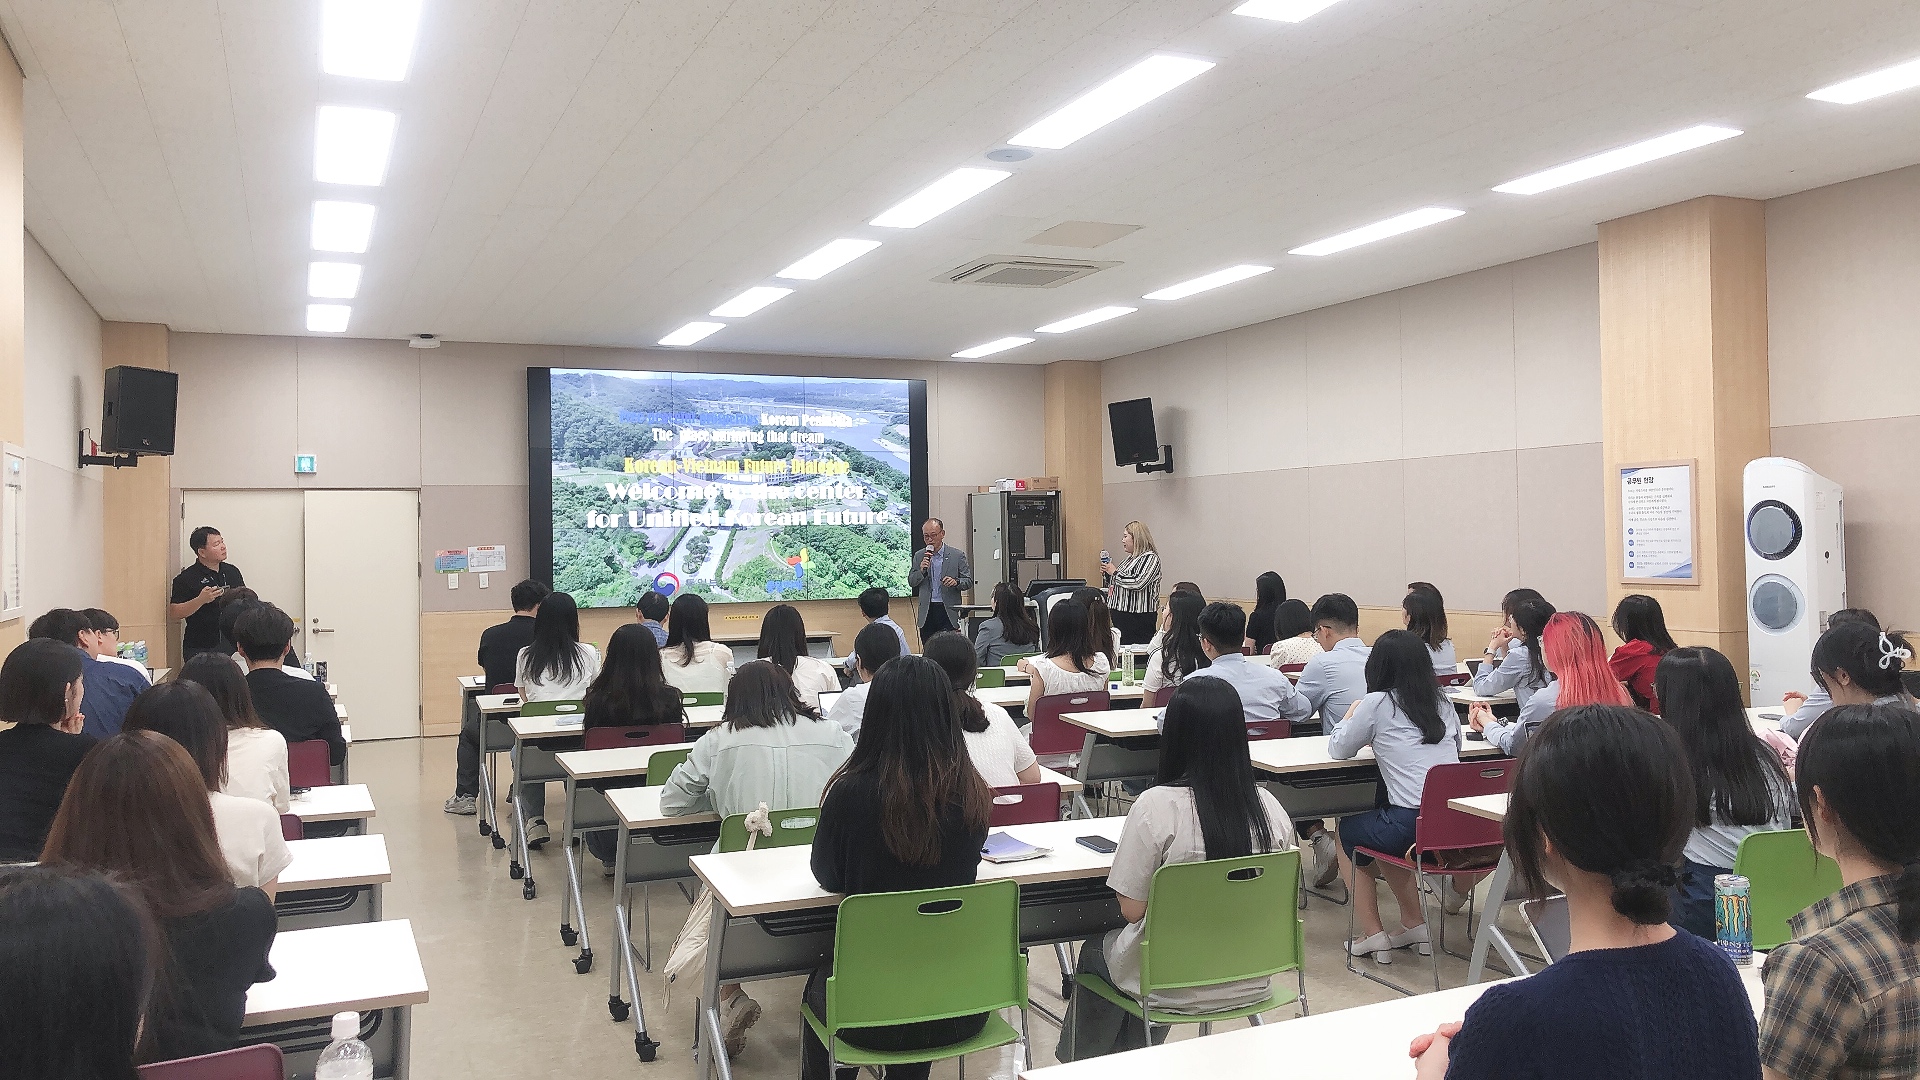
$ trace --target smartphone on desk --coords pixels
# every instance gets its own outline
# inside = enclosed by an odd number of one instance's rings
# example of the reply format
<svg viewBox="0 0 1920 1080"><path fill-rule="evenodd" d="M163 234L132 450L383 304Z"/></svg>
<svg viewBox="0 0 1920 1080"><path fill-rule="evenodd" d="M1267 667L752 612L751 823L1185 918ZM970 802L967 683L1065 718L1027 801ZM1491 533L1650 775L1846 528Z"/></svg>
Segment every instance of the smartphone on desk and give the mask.
<svg viewBox="0 0 1920 1080"><path fill-rule="evenodd" d="M298 797L307 793L312 789L309 787L292 787L289 792L290 797Z"/></svg>
<svg viewBox="0 0 1920 1080"><path fill-rule="evenodd" d="M1117 850L1117 843L1103 836L1095 835L1076 837L1076 843L1098 853L1105 854L1111 854Z"/></svg>

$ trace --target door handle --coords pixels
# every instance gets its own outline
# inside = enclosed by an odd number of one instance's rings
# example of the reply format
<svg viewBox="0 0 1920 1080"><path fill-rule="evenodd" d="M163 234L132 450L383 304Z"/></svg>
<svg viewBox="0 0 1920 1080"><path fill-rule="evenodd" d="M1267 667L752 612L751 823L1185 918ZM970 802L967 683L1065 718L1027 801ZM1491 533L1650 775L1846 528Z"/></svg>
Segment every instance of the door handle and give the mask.
<svg viewBox="0 0 1920 1080"><path fill-rule="evenodd" d="M316 634L331 633L335 632L333 628L314 627L312 632Z"/></svg>

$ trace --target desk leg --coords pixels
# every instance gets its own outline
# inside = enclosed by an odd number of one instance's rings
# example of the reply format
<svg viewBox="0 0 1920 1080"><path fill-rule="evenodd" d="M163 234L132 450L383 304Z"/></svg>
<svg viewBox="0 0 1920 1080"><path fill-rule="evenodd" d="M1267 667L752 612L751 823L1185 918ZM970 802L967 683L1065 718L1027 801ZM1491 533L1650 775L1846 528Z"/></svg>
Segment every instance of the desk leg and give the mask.
<svg viewBox="0 0 1920 1080"><path fill-rule="evenodd" d="M402 1006L392 1011L396 1030L396 1059L394 1065L393 1080L408 1080L410 1073L411 1019L411 1006Z"/></svg>
<svg viewBox="0 0 1920 1080"><path fill-rule="evenodd" d="M631 946L626 937L626 905L630 888L626 885L627 855L630 833L624 825L618 830L618 844L615 861L613 923L617 938L609 974L609 988L608 1007L612 1020L617 1023L628 1019L630 1005L620 997L621 983L624 966L632 961L629 955Z"/></svg>
<svg viewBox="0 0 1920 1080"><path fill-rule="evenodd" d="M369 922L379 922L383 920L383 884L375 883L369 886L369 899L368 903L369 913Z"/></svg>
<svg viewBox="0 0 1920 1080"><path fill-rule="evenodd" d="M698 1061L704 1031L707 1037L705 1042L712 1069L717 1070L720 1080L733 1080L726 1052L719 1008L721 960L728 918L726 909L716 896L712 905L705 976L702 997L696 1004L697 1018L694 1052ZM700 1080L705 1080L709 1070L703 1068Z"/></svg>
<svg viewBox="0 0 1920 1080"><path fill-rule="evenodd" d="M623 826L619 833L619 847L616 858L615 893L616 897L614 930L618 938L614 970L615 986L609 1005L617 1020L626 1019L626 1011L613 1008L617 998L619 973L624 969L626 985L635 1032L635 1050L641 1061L650 1062L655 1059L659 1043L649 1038L638 985L636 961L631 940L625 870L630 831Z"/></svg>
<svg viewBox="0 0 1920 1080"><path fill-rule="evenodd" d="M509 868L510 879L519 880L524 876L527 880L523 888L523 898L530 900L534 898L535 890L530 867L530 849L526 842L527 829L524 811L521 801L521 788L523 740L516 739L509 756L513 777L509 791L509 803L512 809L512 855Z"/></svg>
<svg viewBox="0 0 1920 1080"><path fill-rule="evenodd" d="M1489 946L1496 946L1510 971L1517 975L1527 974L1528 970L1497 925L1497 918L1505 903L1512 874L1512 866L1509 857L1503 853L1489 885L1488 902L1481 916L1470 960L1467 983L1476 984L1483 978Z"/></svg>
<svg viewBox="0 0 1920 1080"><path fill-rule="evenodd" d="M569 776L564 782L563 802L562 851L567 873L567 894L563 901L559 936L564 946L570 947L579 942L583 948L573 962L577 973L584 974L591 970L592 956L590 941L586 939L586 923L580 878L581 869L574 843L575 802L578 790L577 782ZM580 927L577 933L570 922L576 913L579 918Z"/></svg>
<svg viewBox="0 0 1920 1080"><path fill-rule="evenodd" d="M1086 779L1097 737L1093 732L1088 732L1085 737L1082 750L1076 772L1076 779L1080 780L1082 787L1080 791L1075 793L1073 799L1074 812L1079 818L1088 819L1093 817L1085 797L1086 786L1088 782Z"/></svg>

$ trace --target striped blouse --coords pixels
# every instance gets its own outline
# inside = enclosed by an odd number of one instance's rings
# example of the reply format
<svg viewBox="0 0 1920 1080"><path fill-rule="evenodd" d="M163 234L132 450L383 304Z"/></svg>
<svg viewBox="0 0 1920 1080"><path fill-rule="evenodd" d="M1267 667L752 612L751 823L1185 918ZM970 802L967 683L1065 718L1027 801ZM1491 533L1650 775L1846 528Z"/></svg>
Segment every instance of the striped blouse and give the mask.
<svg viewBox="0 0 1920 1080"><path fill-rule="evenodd" d="M1133 613L1157 613L1159 604L1160 570L1157 552L1147 551L1132 556L1112 574L1111 606L1114 611Z"/></svg>

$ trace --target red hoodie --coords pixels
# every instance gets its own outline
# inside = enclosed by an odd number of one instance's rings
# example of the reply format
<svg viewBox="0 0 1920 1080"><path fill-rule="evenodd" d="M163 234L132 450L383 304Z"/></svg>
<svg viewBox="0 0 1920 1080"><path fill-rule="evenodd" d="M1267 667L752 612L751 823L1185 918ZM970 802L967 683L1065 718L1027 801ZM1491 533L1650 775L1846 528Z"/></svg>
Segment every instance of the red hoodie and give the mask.
<svg viewBox="0 0 1920 1080"><path fill-rule="evenodd" d="M1609 661L1609 666L1615 677L1625 684L1636 701L1644 702L1647 709L1657 715L1660 711L1660 705L1654 691L1654 673L1664 653L1655 652L1653 644L1640 640L1626 642L1615 651Z"/></svg>

